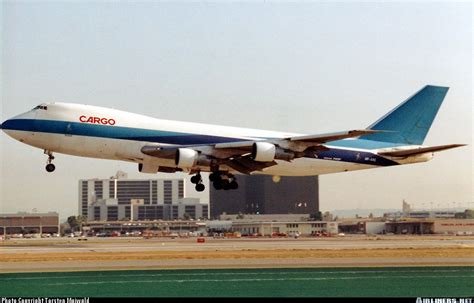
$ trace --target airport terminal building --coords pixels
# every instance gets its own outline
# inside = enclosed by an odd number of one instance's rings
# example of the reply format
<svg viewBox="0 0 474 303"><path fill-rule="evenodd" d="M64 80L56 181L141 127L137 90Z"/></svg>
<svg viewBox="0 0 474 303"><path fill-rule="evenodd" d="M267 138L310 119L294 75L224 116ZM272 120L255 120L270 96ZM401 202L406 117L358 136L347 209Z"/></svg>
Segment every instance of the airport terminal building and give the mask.
<svg viewBox="0 0 474 303"><path fill-rule="evenodd" d="M0 226L1 234L48 234L59 233L60 231L59 214L55 212L51 212L49 213L28 213L6 214L0 214Z"/></svg>
<svg viewBox="0 0 474 303"><path fill-rule="evenodd" d="M184 179L128 179L125 177L117 177L108 179L91 179L79 181L79 215L83 215L92 221L144 220L171 220L183 218L201 219L207 219L209 216L209 209L208 204L202 203L196 198L187 198L185 195L185 184Z"/></svg>

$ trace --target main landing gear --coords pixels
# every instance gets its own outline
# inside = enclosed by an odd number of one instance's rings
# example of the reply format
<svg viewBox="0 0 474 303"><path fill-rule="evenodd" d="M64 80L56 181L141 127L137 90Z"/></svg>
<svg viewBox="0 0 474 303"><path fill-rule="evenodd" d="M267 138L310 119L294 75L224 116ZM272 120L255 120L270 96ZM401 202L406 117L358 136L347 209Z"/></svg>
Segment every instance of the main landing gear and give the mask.
<svg viewBox="0 0 474 303"><path fill-rule="evenodd" d="M52 172L55 170L55 165L51 163L54 159L53 153L47 150L45 150L44 153L48 155L48 158L46 168L45 166L46 171L51 173Z"/></svg>
<svg viewBox="0 0 474 303"><path fill-rule="evenodd" d="M217 171L210 174L209 177L210 181L213 183L213 187L217 190L234 190L238 188L238 184L234 175ZM191 177L191 183L195 184L196 191L200 192L204 191L205 187L202 183L202 177L199 171L198 173Z"/></svg>
<svg viewBox="0 0 474 303"><path fill-rule="evenodd" d="M221 172L214 172L209 175L210 182L211 181L212 182L215 189L218 190L234 190L238 188L238 184L234 175L227 173L225 174Z"/></svg>
<svg viewBox="0 0 474 303"><path fill-rule="evenodd" d="M195 186L196 191L200 192L204 191L206 185L202 184L202 178L200 172L197 173L197 174L192 177L191 178L191 182L196 185Z"/></svg>

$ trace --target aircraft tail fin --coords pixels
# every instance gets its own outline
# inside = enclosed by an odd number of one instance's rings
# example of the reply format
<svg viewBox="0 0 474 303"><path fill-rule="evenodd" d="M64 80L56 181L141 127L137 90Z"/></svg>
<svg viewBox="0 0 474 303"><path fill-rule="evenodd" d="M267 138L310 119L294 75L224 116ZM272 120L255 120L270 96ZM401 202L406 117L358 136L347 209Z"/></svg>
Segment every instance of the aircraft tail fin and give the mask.
<svg viewBox="0 0 474 303"><path fill-rule="evenodd" d="M409 145L420 145L422 144L443 101L449 88L446 87L427 85L411 97L402 103L373 124L367 128L371 130L380 130L384 132L360 136L360 139L375 141L406 144Z"/></svg>

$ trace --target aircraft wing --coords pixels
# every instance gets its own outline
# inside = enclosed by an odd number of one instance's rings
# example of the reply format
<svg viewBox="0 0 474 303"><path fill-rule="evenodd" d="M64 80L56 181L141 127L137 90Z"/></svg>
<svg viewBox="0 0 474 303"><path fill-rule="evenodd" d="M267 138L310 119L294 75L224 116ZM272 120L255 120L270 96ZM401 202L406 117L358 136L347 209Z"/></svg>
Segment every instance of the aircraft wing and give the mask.
<svg viewBox="0 0 474 303"><path fill-rule="evenodd" d="M465 146L465 144L449 144L451 145L447 145L428 147L424 147L409 149L394 151L383 152L379 152L378 154L384 156L401 157L405 157L412 156L429 152L436 152L454 148Z"/></svg>
<svg viewBox="0 0 474 303"><path fill-rule="evenodd" d="M170 159L175 159L178 149L183 148L188 148L197 151L201 154L211 158L219 165L226 165L244 174L249 174L254 171L260 171L266 168L277 164L274 160L268 161L257 161L252 158L252 150L256 142L262 142L272 144L290 155L286 161L290 161L295 158L304 157L308 152L312 152L316 150L328 150L323 144L327 142L381 132L376 130L351 130L347 131L327 134L301 136L263 140L254 140L204 145L174 146L167 146L149 145L145 146L140 150L145 154L159 158Z"/></svg>
<svg viewBox="0 0 474 303"><path fill-rule="evenodd" d="M141 152L147 155L159 158L166 159L173 159L176 157L176 153L179 148L188 147L186 146L168 146L150 145L146 145L141 148Z"/></svg>
<svg viewBox="0 0 474 303"><path fill-rule="evenodd" d="M294 137L290 137L279 139L266 140L268 142L277 143L281 143L285 141L292 142L303 142L312 146L323 144L332 141L350 138L358 137L362 135L374 134L375 133L384 132L377 130L349 130L351 131L346 131L334 133L314 135L298 136ZM221 143L214 145L214 148L220 149L233 148L251 148L256 141L240 141L242 142Z"/></svg>

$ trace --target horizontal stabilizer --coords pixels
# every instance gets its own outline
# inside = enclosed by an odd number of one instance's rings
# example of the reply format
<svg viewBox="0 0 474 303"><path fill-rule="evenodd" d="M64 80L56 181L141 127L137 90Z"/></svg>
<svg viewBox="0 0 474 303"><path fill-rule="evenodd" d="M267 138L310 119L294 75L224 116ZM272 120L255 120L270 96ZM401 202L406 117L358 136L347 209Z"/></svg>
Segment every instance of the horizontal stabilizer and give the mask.
<svg viewBox="0 0 474 303"><path fill-rule="evenodd" d="M429 152L436 152L454 148L465 146L465 144L449 144L451 145L447 145L428 147L416 148L412 149L393 151L385 152L381 152L377 154L384 156L401 157L406 157Z"/></svg>
<svg viewBox="0 0 474 303"><path fill-rule="evenodd" d="M385 131L379 130L372 130L366 129L364 130L353 130L327 134L315 135L300 136L296 137L286 138L287 140L294 141L310 142L313 143L322 144L327 142L350 138L358 137L362 135L366 135L380 133Z"/></svg>

